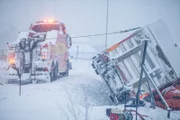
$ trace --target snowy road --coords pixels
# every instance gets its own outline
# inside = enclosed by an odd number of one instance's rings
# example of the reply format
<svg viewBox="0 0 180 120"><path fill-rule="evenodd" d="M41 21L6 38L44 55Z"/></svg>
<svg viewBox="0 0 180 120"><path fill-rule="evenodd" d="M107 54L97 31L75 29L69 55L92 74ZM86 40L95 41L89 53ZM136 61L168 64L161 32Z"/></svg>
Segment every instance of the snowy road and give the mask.
<svg viewBox="0 0 180 120"><path fill-rule="evenodd" d="M108 90L106 86L99 76L96 76L90 65L90 61L86 60L80 60L78 61L73 61L73 69L70 73L70 76L65 78L61 78L51 83L32 84L24 85L22 87L22 94L23 95L19 96L19 86L15 84L5 84L2 86L0 86L0 120L86 120L85 117L90 118L87 120L109 120L106 116L105 109L112 104L108 96ZM156 108L158 109L152 110L147 106L144 108L140 108L140 112L144 114L149 115L155 120L166 120L166 111ZM174 120L178 120L180 118L179 112L173 112L171 115ZM1 69L1 78L0 82L2 82L6 79L2 78L4 73ZM123 108L120 105L119 108Z"/></svg>
<svg viewBox="0 0 180 120"><path fill-rule="evenodd" d="M2 86L0 86L0 120L43 120L57 120L74 119L72 114L77 114L77 118L83 118L83 111L85 103L86 103L84 98L87 96L87 101L90 106L109 105L111 104L107 94L104 88L106 88L103 81L99 77L95 75L91 68L89 61L85 60L75 61L74 60L73 69L70 73L70 76L65 78L61 78L51 83L32 84L24 85L22 87L22 94L23 95L19 96L19 86L15 84L5 84ZM3 75L1 76L1 82L4 82ZM73 108L75 113L69 111ZM69 116L67 119L65 113Z"/></svg>

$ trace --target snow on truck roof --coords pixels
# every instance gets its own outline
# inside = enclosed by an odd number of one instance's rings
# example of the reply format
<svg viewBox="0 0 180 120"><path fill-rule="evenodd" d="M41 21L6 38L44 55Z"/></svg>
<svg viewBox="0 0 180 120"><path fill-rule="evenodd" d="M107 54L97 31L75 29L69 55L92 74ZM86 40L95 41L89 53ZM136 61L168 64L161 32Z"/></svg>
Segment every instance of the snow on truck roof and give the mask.
<svg viewBox="0 0 180 120"><path fill-rule="evenodd" d="M56 20L42 20L44 21L40 20L42 21L37 21L34 23L61 23Z"/></svg>
<svg viewBox="0 0 180 120"><path fill-rule="evenodd" d="M46 20L44 21L38 21L33 24L31 24L30 29L36 32L45 32L53 30L59 30L57 31L61 30L61 24L63 28L64 27L65 29L65 24L57 21L55 20Z"/></svg>
<svg viewBox="0 0 180 120"><path fill-rule="evenodd" d="M58 30L59 32L60 28L59 24L36 24L38 25L34 25L31 27L31 31L32 30L36 32L45 32L53 30Z"/></svg>

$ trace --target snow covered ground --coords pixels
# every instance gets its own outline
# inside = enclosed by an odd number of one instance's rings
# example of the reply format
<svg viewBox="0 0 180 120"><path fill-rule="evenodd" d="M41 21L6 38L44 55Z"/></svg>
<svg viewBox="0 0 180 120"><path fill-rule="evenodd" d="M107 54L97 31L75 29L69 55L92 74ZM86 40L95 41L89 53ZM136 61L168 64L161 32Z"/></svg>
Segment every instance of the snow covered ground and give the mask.
<svg viewBox="0 0 180 120"><path fill-rule="evenodd" d="M92 68L89 60L73 60L73 69L70 73L69 77L61 78L51 83L29 84L22 86L22 93L19 97L19 86L15 84L5 84L2 86L0 86L0 120L110 120L106 115L106 108L119 108L123 109L123 106L114 106L109 98L108 93L109 93L108 89L104 83L100 78L100 77L96 75ZM149 108L148 104L143 108L139 108L139 112L146 115L150 116L154 120L168 120L166 116L167 112L159 108L153 109ZM180 116L180 112L172 111L171 116L172 120L179 120ZM5 69L1 68L1 73L0 82L5 83L5 76L4 78ZM145 118L148 120L149 118Z"/></svg>

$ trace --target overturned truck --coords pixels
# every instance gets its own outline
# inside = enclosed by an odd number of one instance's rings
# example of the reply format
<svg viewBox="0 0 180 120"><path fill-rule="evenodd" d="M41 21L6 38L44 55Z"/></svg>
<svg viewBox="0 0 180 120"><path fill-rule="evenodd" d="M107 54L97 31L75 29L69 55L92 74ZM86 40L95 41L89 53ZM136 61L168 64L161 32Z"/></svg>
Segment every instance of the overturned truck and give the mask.
<svg viewBox="0 0 180 120"><path fill-rule="evenodd" d="M140 98L150 102L154 102L158 106L163 108L167 108L169 106L174 109L180 109L180 105L178 104L180 93L180 81L177 80L180 76L180 68L179 66L180 56L177 56L180 51L178 47L172 42L172 38L168 31L168 30L162 20L159 20L147 25L140 28L134 32L129 36L118 43L112 46L96 56L92 57L92 66L97 74L100 75L107 85L110 91L110 99L117 104L126 102L125 98L128 97L136 96L138 89L139 84L141 84L141 89ZM142 60L143 47L144 47L143 41L148 41L144 66L146 73L142 75L141 83L139 83L141 69L140 64ZM163 97L164 102L159 98ZM153 95L153 101L152 99L151 92ZM126 95L128 90L128 96ZM160 90L160 96L158 93ZM158 88L158 90L154 88Z"/></svg>

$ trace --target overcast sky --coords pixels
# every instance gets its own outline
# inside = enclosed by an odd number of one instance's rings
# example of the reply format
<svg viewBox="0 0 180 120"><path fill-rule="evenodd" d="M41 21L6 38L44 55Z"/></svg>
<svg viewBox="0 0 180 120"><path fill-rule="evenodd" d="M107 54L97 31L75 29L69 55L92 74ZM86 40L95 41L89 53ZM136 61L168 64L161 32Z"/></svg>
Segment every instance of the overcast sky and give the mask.
<svg viewBox="0 0 180 120"><path fill-rule="evenodd" d="M27 31L31 23L38 20L42 20L51 18L56 19L65 23L66 24L68 33L72 36L86 35L88 34L103 33L105 32L106 18L106 0L0 0L0 43L0 47L5 47L7 42L14 41L19 30L20 31ZM141 26L149 23L160 17L161 17L166 24L170 31L174 39L174 42L180 42L180 0L109 0L109 27L108 31L111 32ZM89 41L95 44L98 41L99 46L104 41L105 37L96 37L88 38ZM114 40L120 39L120 34L115 36L108 36L108 45Z"/></svg>

